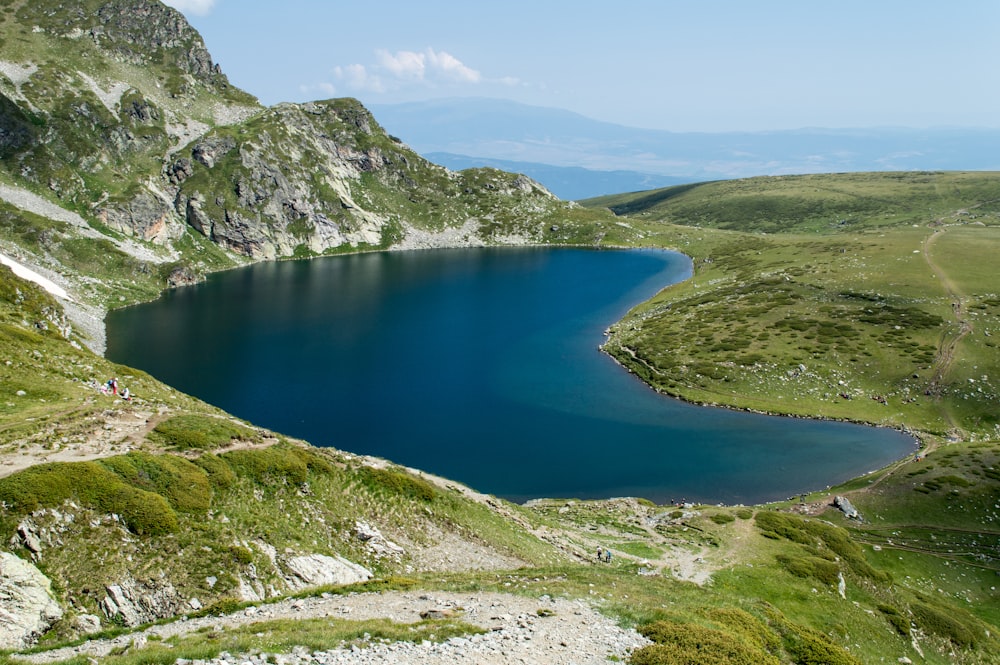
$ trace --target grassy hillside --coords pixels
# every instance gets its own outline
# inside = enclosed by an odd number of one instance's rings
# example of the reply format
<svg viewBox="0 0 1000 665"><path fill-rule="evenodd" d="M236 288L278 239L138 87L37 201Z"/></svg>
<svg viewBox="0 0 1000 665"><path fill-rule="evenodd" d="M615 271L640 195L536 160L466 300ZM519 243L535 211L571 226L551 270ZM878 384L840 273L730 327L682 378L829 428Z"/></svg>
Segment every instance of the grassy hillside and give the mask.
<svg viewBox="0 0 1000 665"><path fill-rule="evenodd" d="M177 611L193 612L186 602L195 597L209 614L242 608L242 588L296 592L287 586L287 560L307 553L342 556L370 567L378 581L354 589L493 590L536 597L543 594L597 601L606 613L662 642L635 653L633 663L671 663L698 656L712 662L879 662L886 654L931 663L995 661L997 625L995 502L1000 490L997 444L959 441L883 472L797 503L762 507L656 506L644 501L544 501L524 508L470 493L453 484L341 452L314 450L232 419L133 370L111 364L65 339L59 303L4 271L5 383L13 394L2 419L6 451L44 463L0 478L3 533L12 534L10 550L27 559L32 553L16 531L26 521L42 543L38 567L52 579L69 614L44 636L45 649L77 634L76 618L88 614L105 617L99 605L107 586L127 582L155 593L168 590ZM266 625L267 644L333 646L373 628L348 621L325 638L314 636L308 624ZM266 626L259 625L226 641L210 635L171 639L169 657L207 657L230 648L266 648L254 639ZM355 535L361 519L405 550L401 557L378 556ZM829 505L834 493L848 493L866 518L862 524L846 520ZM97 384L115 375L139 396L132 403L99 393ZM716 250L732 242L733 232L701 231L694 246ZM655 242L684 239L684 229L665 231L628 222ZM616 562L598 566L592 561L595 547L611 547ZM161 645L110 659L159 658ZM405 628L388 627L389 639L407 639ZM132 630L104 617L110 633ZM477 570L471 560L493 560L492 569ZM718 266L699 262L698 272ZM467 635L471 626L450 629Z"/></svg>
<svg viewBox="0 0 1000 665"><path fill-rule="evenodd" d="M65 615L40 637L40 651L98 633L135 635L135 643L101 657L108 662L163 662L253 652L370 644L370 639L436 640L477 631L460 616L411 627L385 621L255 622L248 607L294 596L408 589L580 599L655 642L631 655L631 663L987 663L1000 661L998 596L1000 413L997 409L1000 288L993 265L1000 245L1000 175L980 173L844 174L705 183L591 201L586 208L553 200L526 178L485 168L452 173L421 160L352 99L262 109L252 97L230 86L181 15L151 0L8 1L0 22L0 250L61 280L76 299L61 301L0 267L0 534L5 549L45 573ZM87 305L105 308L152 298L165 287L254 260L398 245L543 243L677 248L694 258L695 276L643 303L612 329L606 349L657 389L686 399L787 414L848 419L914 430L926 443L923 454L830 491L767 507L657 506L640 499L597 501L545 500L518 507L418 471L332 449L317 449L239 420L87 349L90 340L68 315ZM192 614L236 614L248 624L232 631L213 628L141 647L137 625ZM340 558L369 568L375 579L345 588L309 582L297 566ZM830 506L835 493L849 496L865 519L849 520ZM135 395L130 402L101 390L111 376ZM614 563L594 561L597 547L614 550ZM82 664L89 653L84 645L65 659ZM16 654L0 653L0 662L23 662Z"/></svg>
<svg viewBox="0 0 1000 665"><path fill-rule="evenodd" d="M1000 175L977 173L919 174L860 174L767 178L679 187L651 193L596 199L587 203L629 213L629 223L647 230L647 243L677 247L695 257L695 278L670 288L635 310L615 327L606 350L660 390L687 399L797 415L818 415L913 429L942 437L989 439L998 437L997 399L1000 356L996 351L999 284L988 259L1000 248Z"/></svg>

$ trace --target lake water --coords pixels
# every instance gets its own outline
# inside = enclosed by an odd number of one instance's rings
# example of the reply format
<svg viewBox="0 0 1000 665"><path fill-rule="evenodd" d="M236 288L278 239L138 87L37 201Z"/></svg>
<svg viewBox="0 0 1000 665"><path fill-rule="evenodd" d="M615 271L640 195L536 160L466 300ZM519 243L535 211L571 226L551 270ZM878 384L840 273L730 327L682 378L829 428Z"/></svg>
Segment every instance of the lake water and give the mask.
<svg viewBox="0 0 1000 665"><path fill-rule="evenodd" d="M875 469L914 451L914 441L898 432L839 423L770 417L690 405L658 395L598 350L605 329L631 307L667 285L690 276L690 260L673 252L525 248L378 253L263 264L211 276L205 284L170 291L155 302L113 312L107 317L107 357L145 370L175 387L255 423L324 446L378 456L466 483L477 489L517 501L540 497L592 498L639 495L661 503L680 500L753 504L823 488Z"/></svg>

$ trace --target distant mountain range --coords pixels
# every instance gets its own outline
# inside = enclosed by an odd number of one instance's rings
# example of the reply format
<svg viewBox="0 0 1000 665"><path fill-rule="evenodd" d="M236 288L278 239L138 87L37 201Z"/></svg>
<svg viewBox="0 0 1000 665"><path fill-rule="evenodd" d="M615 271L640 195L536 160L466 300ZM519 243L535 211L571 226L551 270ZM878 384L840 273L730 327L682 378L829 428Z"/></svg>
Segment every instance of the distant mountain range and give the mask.
<svg viewBox="0 0 1000 665"><path fill-rule="evenodd" d="M639 129L593 120L569 111L525 105L504 100L476 98L453 98L389 105L368 105L385 129L428 158L451 168L488 165L521 172L538 180L560 197L573 199L624 191L632 191L686 182L768 175L866 171L960 170L1000 170L1000 128L889 128L829 129L811 128L779 131L703 133ZM657 185L656 176L670 177L671 181Z"/></svg>
<svg viewBox="0 0 1000 665"><path fill-rule="evenodd" d="M552 193L564 200L579 200L609 194L636 192L662 188L696 181L698 179L660 175L624 170L596 170L575 166L556 166L547 164L462 155L444 152L430 152L423 155L427 160L454 170L460 170L479 167L491 167L505 171L524 174L541 183Z"/></svg>

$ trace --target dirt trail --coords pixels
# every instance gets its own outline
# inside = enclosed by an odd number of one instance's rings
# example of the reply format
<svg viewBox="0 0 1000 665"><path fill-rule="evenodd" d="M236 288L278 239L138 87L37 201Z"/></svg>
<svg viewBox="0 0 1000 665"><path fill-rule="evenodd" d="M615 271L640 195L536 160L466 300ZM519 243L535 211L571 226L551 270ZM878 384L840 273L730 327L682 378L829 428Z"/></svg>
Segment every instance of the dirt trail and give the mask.
<svg viewBox="0 0 1000 665"><path fill-rule="evenodd" d="M973 331L972 322L966 317L965 296L943 268L933 260L931 251L934 243L949 230L947 226L942 226L934 231L923 243L922 252L925 261L935 275L952 302L952 311L959 328L958 333L952 336L945 333L942 337L937 353L932 365L934 370L927 389L928 394L936 399L940 396L941 386L953 365L957 348L963 339ZM946 409L944 415L952 429L958 431L960 428Z"/></svg>

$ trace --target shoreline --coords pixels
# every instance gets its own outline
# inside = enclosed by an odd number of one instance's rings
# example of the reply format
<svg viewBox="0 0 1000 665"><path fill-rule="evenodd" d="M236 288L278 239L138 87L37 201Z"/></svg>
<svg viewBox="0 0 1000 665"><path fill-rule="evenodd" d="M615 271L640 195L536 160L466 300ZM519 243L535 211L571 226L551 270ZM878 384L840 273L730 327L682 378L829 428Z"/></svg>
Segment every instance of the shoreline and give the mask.
<svg viewBox="0 0 1000 665"><path fill-rule="evenodd" d="M660 396L693 406L722 408L732 411L781 418L848 423L860 426L894 430L911 438L915 449L884 465L844 481L848 482L885 470L901 461L914 452L924 449L928 445L923 438L930 433L915 432L905 427L894 427L845 418L770 412L747 407L698 401L664 391L643 380L629 367L612 354L601 344L597 349L647 388ZM474 244L454 243L455 238L446 234L433 238L446 241L439 244L428 242L433 236L423 235L419 244L408 246L396 246L389 248L366 248L304 258L311 259L367 253L448 249L462 249L520 247L535 247L546 249L563 247L602 250L631 251L666 251L687 255L677 249L645 247L574 245L516 242L508 244ZM138 304L145 301L128 302L120 307L104 308L94 305L84 305L67 293L67 298L58 298L68 317L75 327L88 333L90 341L87 346L100 356L105 357L106 316L108 312ZM295 257L282 257L277 259L251 260L244 264L206 273L200 281L217 272L225 272L255 264L273 261L303 260ZM167 291L185 285L165 285L158 293L157 298ZM629 304L629 310L642 303ZM532 497L537 500L550 497ZM822 491L820 487L810 492Z"/></svg>

